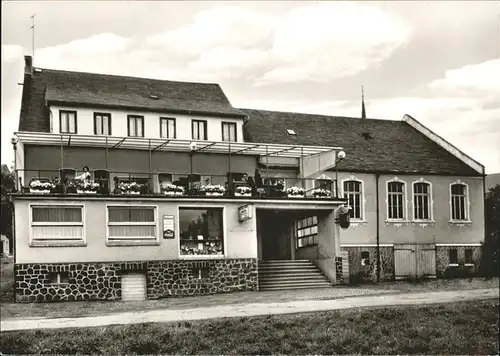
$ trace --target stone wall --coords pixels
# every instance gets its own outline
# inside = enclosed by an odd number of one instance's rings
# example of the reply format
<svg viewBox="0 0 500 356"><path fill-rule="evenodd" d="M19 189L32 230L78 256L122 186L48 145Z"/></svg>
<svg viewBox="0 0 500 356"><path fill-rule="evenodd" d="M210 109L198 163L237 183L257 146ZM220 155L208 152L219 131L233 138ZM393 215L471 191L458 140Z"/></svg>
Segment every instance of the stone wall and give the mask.
<svg viewBox="0 0 500 356"><path fill-rule="evenodd" d="M186 260L164 261L148 261L104 263L44 264L16 264L14 268L15 277L16 301L21 302L70 301L97 300L121 300L121 274L128 272L141 272L147 275L147 299L155 299L163 297L211 294L247 290L257 290L257 259L225 259L223 260L196 261Z"/></svg>
<svg viewBox="0 0 500 356"><path fill-rule="evenodd" d="M481 246L436 246L436 275L443 278L450 277L461 277L474 276L478 275L481 261ZM458 266L450 266L449 253L450 250L457 250ZM465 266L465 249L472 249L472 256L473 266Z"/></svg>
<svg viewBox="0 0 500 356"><path fill-rule="evenodd" d="M172 296L187 296L213 294L218 293L240 291L257 291L257 259L227 259L225 260L197 261L188 260L176 261L152 261L148 263L147 290L148 298L153 299Z"/></svg>
<svg viewBox="0 0 500 356"><path fill-rule="evenodd" d="M350 283L375 282L377 281L377 274L376 270L377 260L377 251L376 247L342 247L342 250L348 252ZM385 281L394 280L394 258L393 247L385 247L380 247L380 252L381 268L380 272L381 280ZM364 266L361 264L361 253L365 251L369 253L369 264Z"/></svg>

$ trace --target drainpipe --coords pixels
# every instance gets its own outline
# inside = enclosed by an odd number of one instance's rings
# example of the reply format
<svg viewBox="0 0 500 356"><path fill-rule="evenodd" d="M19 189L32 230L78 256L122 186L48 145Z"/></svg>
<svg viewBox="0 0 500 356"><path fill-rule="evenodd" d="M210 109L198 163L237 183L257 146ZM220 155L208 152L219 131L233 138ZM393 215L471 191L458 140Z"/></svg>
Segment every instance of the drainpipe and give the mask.
<svg viewBox="0 0 500 356"><path fill-rule="evenodd" d="M380 216L379 192L379 181L380 175L377 171L376 176L376 250L377 264L376 269L377 283L381 282L380 281L380 274L381 270L380 265L381 262L380 257L380 224L379 220Z"/></svg>

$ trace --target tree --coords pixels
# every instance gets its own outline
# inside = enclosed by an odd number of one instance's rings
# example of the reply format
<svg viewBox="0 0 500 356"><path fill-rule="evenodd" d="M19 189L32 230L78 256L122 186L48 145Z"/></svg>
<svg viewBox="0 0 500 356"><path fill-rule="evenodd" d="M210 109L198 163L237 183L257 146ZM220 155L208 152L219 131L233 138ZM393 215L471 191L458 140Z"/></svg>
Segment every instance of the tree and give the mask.
<svg viewBox="0 0 500 356"><path fill-rule="evenodd" d="M485 198L485 213L486 231L485 242L483 246L481 269L482 275L491 277L500 275L500 245L500 185L496 185L495 187L490 189Z"/></svg>
<svg viewBox="0 0 500 356"><path fill-rule="evenodd" d="M13 210L13 206L11 198L11 193L15 192L15 177L10 171L2 169L1 172L1 227L1 234L6 235L10 241L10 246L13 246L12 219Z"/></svg>

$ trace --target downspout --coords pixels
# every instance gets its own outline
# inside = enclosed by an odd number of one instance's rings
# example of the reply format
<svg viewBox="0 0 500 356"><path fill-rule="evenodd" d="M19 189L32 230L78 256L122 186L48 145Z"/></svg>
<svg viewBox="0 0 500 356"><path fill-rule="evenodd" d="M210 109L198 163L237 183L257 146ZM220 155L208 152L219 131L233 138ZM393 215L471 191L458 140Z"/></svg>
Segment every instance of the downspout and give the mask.
<svg viewBox="0 0 500 356"><path fill-rule="evenodd" d="M376 205L377 203L376 210L376 252L377 264L376 269L377 283L381 282L380 281L380 274L381 270L380 265L381 262L380 257L380 220L379 222L380 214L379 192L379 181L380 175L377 171L376 176Z"/></svg>

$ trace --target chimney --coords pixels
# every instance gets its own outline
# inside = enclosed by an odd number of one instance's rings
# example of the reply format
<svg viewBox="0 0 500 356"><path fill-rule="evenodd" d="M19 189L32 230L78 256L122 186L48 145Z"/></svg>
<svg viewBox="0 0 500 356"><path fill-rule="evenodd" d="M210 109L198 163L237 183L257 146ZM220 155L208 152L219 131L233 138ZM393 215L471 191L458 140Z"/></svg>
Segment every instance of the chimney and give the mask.
<svg viewBox="0 0 500 356"><path fill-rule="evenodd" d="M33 60L32 56L26 55L25 58L25 74L32 75L33 73Z"/></svg>

